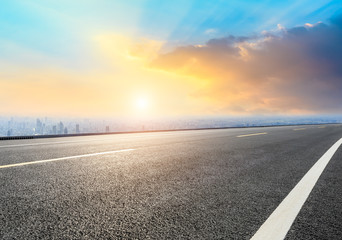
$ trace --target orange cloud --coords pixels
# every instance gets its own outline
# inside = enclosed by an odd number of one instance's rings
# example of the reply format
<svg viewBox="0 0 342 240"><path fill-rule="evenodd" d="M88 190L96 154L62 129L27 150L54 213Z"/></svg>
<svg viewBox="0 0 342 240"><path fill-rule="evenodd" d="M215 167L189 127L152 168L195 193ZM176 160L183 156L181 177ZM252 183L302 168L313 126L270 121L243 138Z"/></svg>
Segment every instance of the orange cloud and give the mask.
<svg viewBox="0 0 342 240"><path fill-rule="evenodd" d="M198 80L198 84L194 86L191 96L199 102L208 103L213 114L296 114L319 113L340 113L342 109L342 71L342 53L340 45L342 41L342 21L335 19L329 26L322 23L289 29L282 28L278 34L264 32L262 36L246 37L238 37L232 36L208 41L205 45L180 47L168 53L161 54L151 62L150 67L193 77Z"/></svg>

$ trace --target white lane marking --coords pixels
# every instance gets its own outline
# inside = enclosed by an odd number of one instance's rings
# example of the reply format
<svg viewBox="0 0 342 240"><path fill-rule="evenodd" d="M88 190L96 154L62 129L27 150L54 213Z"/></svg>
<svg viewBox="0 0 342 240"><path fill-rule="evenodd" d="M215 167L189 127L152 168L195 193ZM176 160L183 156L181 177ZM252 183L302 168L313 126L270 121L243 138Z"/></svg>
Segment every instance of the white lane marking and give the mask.
<svg viewBox="0 0 342 240"><path fill-rule="evenodd" d="M326 126L320 126L317 128L326 128Z"/></svg>
<svg viewBox="0 0 342 240"><path fill-rule="evenodd" d="M71 143L83 142L100 141L104 141L107 139L94 139L90 140L85 140L69 141L64 141L48 142L36 143L20 144L8 145L4 145L0 146L0 148L15 147L27 146L44 145L56 144Z"/></svg>
<svg viewBox="0 0 342 240"><path fill-rule="evenodd" d="M263 132L261 133L256 133L243 135L235 136L240 138L241 137L255 136L258 135L263 135L267 134L267 132Z"/></svg>
<svg viewBox="0 0 342 240"><path fill-rule="evenodd" d="M292 190L274 211L259 229L251 239L254 240L278 240L284 239L295 219L309 195L323 171L327 165L334 154L342 143L342 137L321 157L305 175Z"/></svg>
<svg viewBox="0 0 342 240"><path fill-rule="evenodd" d="M27 165L44 163L49 162L64 160L73 159L78 158L95 156L102 155L117 153L122 152L133 151L136 149L122 149L124 150L119 150L103 152L87 154L73 156L57 158L44 160L39 160L35 161L18 163L5 165L0 165L0 169L3 168L7 168L21 166Z"/></svg>
<svg viewBox="0 0 342 240"><path fill-rule="evenodd" d="M306 130L306 128L298 128L296 129L292 129L295 131Z"/></svg>
<svg viewBox="0 0 342 240"><path fill-rule="evenodd" d="M1 145L0 148L21 147L29 146L44 145L62 144L67 143L89 142L102 141L124 140L138 139L150 137L168 136L172 136L176 134L183 135L191 135L195 134L199 135L207 132L207 130L202 130L201 132L193 133L195 132L185 131L164 132L152 133L146 133L142 134L138 133L131 133L134 134L138 134L140 135L130 135L130 136L119 133L115 135L115 134L109 138L98 138L82 140L66 141L59 141L47 142L33 143L21 144L5 145Z"/></svg>

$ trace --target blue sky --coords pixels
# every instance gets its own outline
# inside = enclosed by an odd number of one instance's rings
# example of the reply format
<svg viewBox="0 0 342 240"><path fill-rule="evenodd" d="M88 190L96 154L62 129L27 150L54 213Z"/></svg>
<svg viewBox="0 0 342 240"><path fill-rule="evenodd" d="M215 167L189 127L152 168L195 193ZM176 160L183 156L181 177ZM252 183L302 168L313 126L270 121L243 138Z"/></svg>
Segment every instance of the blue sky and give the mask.
<svg viewBox="0 0 342 240"><path fill-rule="evenodd" d="M251 89L246 84L249 80L240 70L246 71L260 67L255 63L247 69L245 56L266 58L266 53L255 52L256 48L273 49L273 44L279 44L279 49L271 51L287 55L286 45L295 56L298 52L292 51L299 45L304 49L301 57L309 62L309 56L317 55L317 65L322 54L314 51L317 47L310 37L318 37L339 62L339 55L334 55L338 46L330 44L335 38L340 39L339 23L334 25L331 20L341 15L342 1L304 0L289 0L285 1L271 0L246 1L236 0L175 0L171 1L151 0L131 0L127 1L111 0L59 0L5 0L0 3L0 87L12 92L33 91L29 86L38 85L33 89L41 89L40 92L50 92L54 89L70 89L69 101L73 100L76 85L82 83L85 87L82 93L84 98L96 95L104 103L118 92L137 91L138 86L144 86L146 91L140 95L158 95L154 101L165 102L157 108L181 114L191 111L195 114L225 114L237 109L253 113L306 112L310 113L317 110L306 102L314 102L311 98L318 90L311 90L306 99L300 99L299 95L291 96L292 90L284 94L279 92L266 98L260 96L264 89L258 94L245 94L255 89L256 81ZM12 108L14 113L20 111L20 106L26 104L25 99L18 98L14 93L7 95L3 93L0 99L0 113L8 113ZM272 69L265 69L264 78L259 81L264 82L268 79L284 78L280 64L276 75ZM295 40L287 41L295 27L304 27L309 36L295 35ZM287 105L275 97L279 95L301 106L294 109L279 107ZM273 37L272 44L267 44L261 33L265 31L285 38L281 40ZM46 94L51 97L49 105L55 104L57 109L62 109L58 104L58 92ZM294 79L309 79L313 75L302 75L313 70L294 72L298 74ZM233 90L225 86L235 81L241 82L241 88ZM284 60L281 56L276 57L271 54L267 58L271 63ZM239 52L242 62L232 60L234 52ZM238 36L253 37L254 44L250 40L238 41ZM177 96L162 94L169 89L173 89ZM40 104L39 98L33 101L30 108ZM315 33L324 34L329 33L330 39L321 37ZM249 107L253 101L260 103L253 109ZM325 73L319 73L323 80L330 77ZM222 49L214 44L219 42L226 44ZM324 30L317 22L323 22L328 30ZM124 81L128 82L122 89L117 87ZM96 94L94 90L98 84L102 87ZM99 104L94 104L92 112L95 113ZM270 102L277 102L278 107L270 106ZM338 62L331 62L329 67L337 66ZM103 112L110 112L111 104L106 111L104 106ZM295 82L291 85L288 89L295 89ZM305 47L305 42L311 42L310 47ZM276 85L272 86L272 91L276 92ZM230 69L230 64L234 64L234 69ZM214 70L222 75L213 74ZM215 60L222 59L221 63Z"/></svg>
<svg viewBox="0 0 342 240"><path fill-rule="evenodd" d="M138 37L145 37L168 41L170 46L188 44L200 44L211 38L229 35L249 35L276 28L278 24L288 27L325 21L341 10L342 1L324 1L320 0L312 1L307 0L299 1L280 1L274 0L246 1L236 0L230 1L218 0L214 1L202 0L175 0L171 1L147 0L113 1L106 0L94 1L57 1L45 0L25 1L11 0L9 1L2 1L0 11L0 36L1 40L56 56L67 53L76 55L88 44L84 42L86 35L100 33L104 31L113 31L125 34L132 34Z"/></svg>

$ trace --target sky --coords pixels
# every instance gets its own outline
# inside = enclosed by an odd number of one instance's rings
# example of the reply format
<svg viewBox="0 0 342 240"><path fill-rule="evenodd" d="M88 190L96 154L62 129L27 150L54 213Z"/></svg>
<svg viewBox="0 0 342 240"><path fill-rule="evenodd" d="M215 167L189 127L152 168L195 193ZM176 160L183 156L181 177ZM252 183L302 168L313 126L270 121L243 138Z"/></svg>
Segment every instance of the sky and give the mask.
<svg viewBox="0 0 342 240"><path fill-rule="evenodd" d="M218 0L132 0L126 1L112 0L70 0L2 0L0 10L0 115L84 117L149 117L172 116L215 116L335 114L342 114L342 1L337 0L327 1L234 0L230 1Z"/></svg>

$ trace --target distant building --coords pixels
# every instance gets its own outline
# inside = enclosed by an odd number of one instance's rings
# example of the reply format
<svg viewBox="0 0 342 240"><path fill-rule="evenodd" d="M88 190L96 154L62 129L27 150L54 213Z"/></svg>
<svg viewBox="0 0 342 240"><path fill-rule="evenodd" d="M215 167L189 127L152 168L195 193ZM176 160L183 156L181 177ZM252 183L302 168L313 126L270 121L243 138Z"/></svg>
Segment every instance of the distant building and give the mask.
<svg viewBox="0 0 342 240"><path fill-rule="evenodd" d="M64 125L61 121L58 125L58 134L63 134L64 130Z"/></svg>
<svg viewBox="0 0 342 240"><path fill-rule="evenodd" d="M76 124L76 133L80 133L80 131L79 124Z"/></svg>
<svg viewBox="0 0 342 240"><path fill-rule="evenodd" d="M41 123L40 118L39 120L37 117L36 122L35 134L42 134L43 129L42 125L43 127L42 121Z"/></svg>
<svg viewBox="0 0 342 240"><path fill-rule="evenodd" d="M7 136L11 136L12 134L12 130L11 129L7 131Z"/></svg>
<svg viewBox="0 0 342 240"><path fill-rule="evenodd" d="M68 134L68 130L66 126L64 129L64 134Z"/></svg>
<svg viewBox="0 0 342 240"><path fill-rule="evenodd" d="M57 134L57 126L55 125L54 124L52 133L55 135Z"/></svg>
<svg viewBox="0 0 342 240"><path fill-rule="evenodd" d="M108 134L110 131L110 130L109 126L106 126L105 130Z"/></svg>

